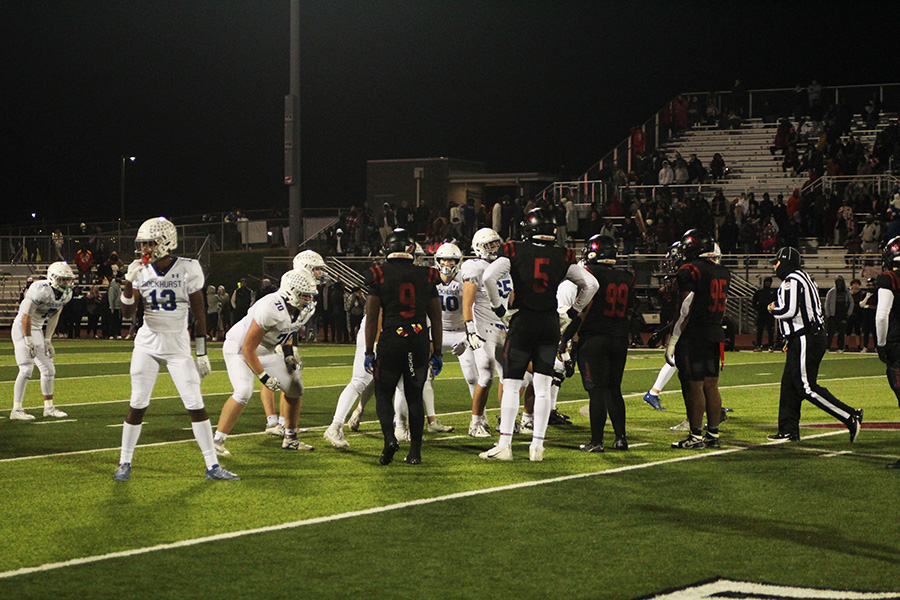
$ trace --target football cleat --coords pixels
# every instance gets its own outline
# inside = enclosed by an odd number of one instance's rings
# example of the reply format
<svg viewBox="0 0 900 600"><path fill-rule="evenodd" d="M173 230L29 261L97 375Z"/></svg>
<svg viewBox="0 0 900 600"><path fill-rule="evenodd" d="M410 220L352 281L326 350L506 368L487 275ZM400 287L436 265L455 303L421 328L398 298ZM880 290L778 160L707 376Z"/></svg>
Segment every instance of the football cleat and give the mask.
<svg viewBox="0 0 900 600"><path fill-rule="evenodd" d="M801 440L799 434L795 433L777 432L779 433L767 435L768 440L776 441L780 440L797 441Z"/></svg>
<svg viewBox="0 0 900 600"><path fill-rule="evenodd" d="M850 442L853 443L857 438L860 432L863 419L863 409L856 409L851 416L851 419L847 426L850 433Z"/></svg>
<svg viewBox="0 0 900 600"><path fill-rule="evenodd" d="M670 427L670 430L677 431L688 431L690 428L689 420L685 418L685 420L678 424Z"/></svg>
<svg viewBox="0 0 900 600"><path fill-rule="evenodd" d="M621 451L628 451L628 443L626 437L617 437L614 442L613 449Z"/></svg>
<svg viewBox="0 0 900 600"><path fill-rule="evenodd" d="M511 447L503 447L496 445L490 449L479 454L479 458L487 460L509 461L513 461L512 451Z"/></svg>
<svg viewBox="0 0 900 600"><path fill-rule="evenodd" d="M394 455L399 449L399 445L395 440L394 442L385 444L382 452L379 458L379 463L382 465L389 465L393 460Z"/></svg>
<svg viewBox="0 0 900 600"><path fill-rule="evenodd" d="M282 442L282 449L294 451L313 451L314 447L303 442L295 436L293 437L285 436Z"/></svg>
<svg viewBox="0 0 900 600"><path fill-rule="evenodd" d="M532 444L529 448L529 460L532 462L542 462L544 458L544 447Z"/></svg>
<svg viewBox="0 0 900 600"><path fill-rule="evenodd" d="M215 451L217 456L229 456L232 454L225 447L225 441L216 441L214 438L214 445Z"/></svg>
<svg viewBox="0 0 900 600"><path fill-rule="evenodd" d="M405 463L413 465L418 465L422 463L422 460L420 455L409 454L404 460Z"/></svg>
<svg viewBox="0 0 900 600"><path fill-rule="evenodd" d="M604 447L602 442L596 443L591 442L579 445L579 450L584 452L593 453L600 453L604 452Z"/></svg>
<svg viewBox="0 0 900 600"><path fill-rule="evenodd" d="M659 411L666 410L661 404L658 395L653 394L649 391L643 396L643 400L651 406L655 410Z"/></svg>
<svg viewBox="0 0 900 600"><path fill-rule="evenodd" d="M268 426L266 427L265 432L267 434L274 437L284 437L285 432L283 424L277 423L276 425Z"/></svg>
<svg viewBox="0 0 900 600"><path fill-rule="evenodd" d="M710 432L705 432L703 439L704 446L708 448L721 448L720 438L718 435L714 435L709 433Z"/></svg>
<svg viewBox="0 0 900 600"><path fill-rule="evenodd" d="M394 429L395 436L398 442L400 441L409 442L411 438L410 437L410 433L407 427L399 427L395 426L395 431Z"/></svg>
<svg viewBox="0 0 900 600"><path fill-rule="evenodd" d="M485 426L483 423L479 422L478 423L470 425L468 433L469 437L480 438L490 438L492 434Z"/></svg>
<svg viewBox="0 0 900 600"><path fill-rule="evenodd" d="M64 418L68 416L68 414L53 406L50 407L45 407L43 412L43 416L45 417Z"/></svg>
<svg viewBox="0 0 900 600"><path fill-rule="evenodd" d="M523 431L528 431L533 432L534 426L534 419L533 414L527 414L523 412L520 422L521 424L520 429Z"/></svg>
<svg viewBox="0 0 900 600"><path fill-rule="evenodd" d="M548 425L571 425L571 421L568 416L560 413L555 409L550 412L548 421Z"/></svg>
<svg viewBox="0 0 900 600"><path fill-rule="evenodd" d="M218 464L216 464L206 470L205 478L209 480L237 480L241 478L239 476L225 469Z"/></svg>
<svg viewBox="0 0 900 600"><path fill-rule="evenodd" d="M35 416L28 413L23 410L25 409L13 409L10 413L9 420L15 420L30 421L35 420Z"/></svg>
<svg viewBox="0 0 900 600"><path fill-rule="evenodd" d="M331 446L338 448L349 447L349 444L344 437L343 430L343 425L339 423L332 423L324 432L323 437L333 445Z"/></svg>
<svg viewBox="0 0 900 600"><path fill-rule="evenodd" d="M347 423L351 431L358 431L360 425L360 421L363 411L361 405L357 405L357 406L352 413Z"/></svg>
<svg viewBox="0 0 900 600"><path fill-rule="evenodd" d="M431 433L449 433L455 431L455 428L451 426L446 426L442 424L440 420L436 418L435 420L427 424L427 431Z"/></svg>
<svg viewBox="0 0 900 600"><path fill-rule="evenodd" d="M114 481L127 481L130 479L131 467L131 462L127 463L120 463L117 467L114 473Z"/></svg>
<svg viewBox="0 0 900 600"><path fill-rule="evenodd" d="M692 434L679 442L672 443L671 447L677 449L704 449L704 438Z"/></svg>

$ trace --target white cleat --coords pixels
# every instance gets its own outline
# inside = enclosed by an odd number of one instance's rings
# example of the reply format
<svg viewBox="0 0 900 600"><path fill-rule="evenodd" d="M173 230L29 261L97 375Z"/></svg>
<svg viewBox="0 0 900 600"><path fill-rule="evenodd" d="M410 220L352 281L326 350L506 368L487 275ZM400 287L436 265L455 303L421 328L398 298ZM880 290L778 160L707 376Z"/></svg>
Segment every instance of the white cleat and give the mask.
<svg viewBox="0 0 900 600"><path fill-rule="evenodd" d="M338 448L342 448L349 447L349 444L344 437L343 430L343 424L333 423L324 431L323 438L330 442L333 447Z"/></svg>
<svg viewBox="0 0 900 600"><path fill-rule="evenodd" d="M268 426L266 427L265 432L267 434L274 437L284 437L284 426L278 422L276 425Z"/></svg>
<svg viewBox="0 0 900 600"><path fill-rule="evenodd" d="M542 462L544 458L544 450L543 446L538 447L532 444L529 448L529 458L531 462Z"/></svg>
<svg viewBox="0 0 900 600"><path fill-rule="evenodd" d="M395 436L398 442L402 441L405 442L409 442L411 438L408 428L402 427L395 427Z"/></svg>
<svg viewBox="0 0 900 600"><path fill-rule="evenodd" d="M45 417L64 418L68 416L68 414L53 406L46 408L44 408L43 415Z"/></svg>
<svg viewBox="0 0 900 600"><path fill-rule="evenodd" d="M226 457L231 455L230 451L225 448L225 441L218 441L214 440L214 446L217 457L218 456Z"/></svg>
<svg viewBox="0 0 900 600"><path fill-rule="evenodd" d="M427 431L431 433L449 433L455 431L455 428L451 426L447 426L443 425L439 419L435 418L435 420L427 424Z"/></svg>
<svg viewBox="0 0 900 600"><path fill-rule="evenodd" d="M360 424L361 417L363 413L362 407L359 405L356 406L350 417L347 424L351 431L358 431Z"/></svg>
<svg viewBox="0 0 900 600"><path fill-rule="evenodd" d="M314 447L307 444L301 441L295 437L284 437L282 444L282 449L286 450L297 451L313 451Z"/></svg>
<svg viewBox="0 0 900 600"><path fill-rule="evenodd" d="M9 419L12 420L30 421L35 420L35 416L28 413L23 410L25 409L13 409L10 413Z"/></svg>
<svg viewBox="0 0 900 600"><path fill-rule="evenodd" d="M501 447L498 445L490 449L479 454L479 458L487 460L508 461L512 461L513 459L511 447Z"/></svg>
<svg viewBox="0 0 900 600"><path fill-rule="evenodd" d="M670 430L679 431L688 431L690 428L689 420L685 419L684 421L676 425L670 427Z"/></svg>
<svg viewBox="0 0 900 600"><path fill-rule="evenodd" d="M488 430L484 425L484 424L480 422L469 426L468 436L476 438L490 438L492 434Z"/></svg>

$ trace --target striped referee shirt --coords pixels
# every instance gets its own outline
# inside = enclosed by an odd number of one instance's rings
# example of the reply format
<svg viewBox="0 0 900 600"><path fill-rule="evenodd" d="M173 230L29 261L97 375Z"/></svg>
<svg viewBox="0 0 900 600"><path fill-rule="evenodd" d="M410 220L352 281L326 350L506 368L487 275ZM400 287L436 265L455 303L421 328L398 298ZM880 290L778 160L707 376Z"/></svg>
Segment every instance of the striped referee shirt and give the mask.
<svg viewBox="0 0 900 600"><path fill-rule="evenodd" d="M779 287L775 306L772 313L778 322L782 334L787 338L803 334L814 333L823 329L823 316L821 302L817 286L807 274L801 270L795 270L786 276Z"/></svg>

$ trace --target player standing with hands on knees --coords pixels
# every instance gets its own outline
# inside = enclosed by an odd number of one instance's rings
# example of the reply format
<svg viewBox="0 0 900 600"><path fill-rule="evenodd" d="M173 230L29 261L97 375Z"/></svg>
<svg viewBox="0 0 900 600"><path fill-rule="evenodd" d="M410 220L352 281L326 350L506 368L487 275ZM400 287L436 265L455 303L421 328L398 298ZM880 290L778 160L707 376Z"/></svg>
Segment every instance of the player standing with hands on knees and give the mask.
<svg viewBox="0 0 900 600"><path fill-rule="evenodd" d="M385 264L371 267L366 275L366 285L370 292L366 303L365 356L365 370L373 374L377 413L384 437L384 448L378 461L383 465L390 464L399 447L395 434L393 397L397 384L402 378L409 412L410 450L405 460L408 464L420 464L425 415L422 392L429 370L436 376L442 370L442 322L440 301L436 286L441 281L439 271L430 267L421 267L414 264L415 243L405 229L395 229L385 241ZM374 353L375 338L378 337L378 355ZM383 328L378 336L379 318ZM427 324L426 318L431 320L431 328Z"/></svg>
<svg viewBox="0 0 900 600"><path fill-rule="evenodd" d="M808 274L801 270L801 259L799 251L792 247L782 247L771 261L776 276L782 280L777 293L777 300L768 307L773 314L786 341L786 360L780 390L778 432L767 437L771 440L798 441L801 410L801 402L805 399L845 424L849 430L851 443L855 441L860 431L863 414L862 409L854 409L839 400L826 388L817 383L818 370L826 349L827 338L825 330L819 290Z"/></svg>
<svg viewBox="0 0 900 600"><path fill-rule="evenodd" d="M212 371L206 350L206 311L203 292L204 276L199 263L192 259L177 257L170 254L177 246L177 228L163 216L145 221L138 230L135 243L142 258L131 263L127 271L121 299L124 317L129 318L134 314L138 298L144 307L144 321L136 336L130 369L132 388L130 406L123 427L120 461L113 477L117 482L130 480L133 453L140 435L143 420L161 364L165 364L190 416L193 433L200 447L206 466L206 478L220 480L239 479L236 475L224 469L217 463L212 430L200 389L200 380ZM188 319L188 310L194 315L196 364L191 357Z"/></svg>

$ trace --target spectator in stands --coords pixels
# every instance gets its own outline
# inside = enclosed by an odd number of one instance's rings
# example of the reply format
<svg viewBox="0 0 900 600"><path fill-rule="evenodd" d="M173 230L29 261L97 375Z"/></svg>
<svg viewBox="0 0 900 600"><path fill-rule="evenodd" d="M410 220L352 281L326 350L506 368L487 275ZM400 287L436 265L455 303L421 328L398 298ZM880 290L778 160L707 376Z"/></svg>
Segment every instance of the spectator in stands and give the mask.
<svg viewBox="0 0 900 600"><path fill-rule="evenodd" d="M396 221L394 212L391 206L388 202L384 202L382 208L382 210L379 221L379 229L381 236L381 242L383 245L384 242L396 226Z"/></svg>
<svg viewBox="0 0 900 600"><path fill-rule="evenodd" d="M774 253L776 248L779 247L777 237L778 239L779 228L773 216L769 215L760 221L760 249L765 253Z"/></svg>
<svg viewBox="0 0 900 600"><path fill-rule="evenodd" d="M600 222L602 222L601 228L599 233L602 236L612 239L614 243L616 240L616 229L614 223L609 219L604 219Z"/></svg>
<svg viewBox="0 0 900 600"><path fill-rule="evenodd" d="M207 337L211 340L216 340L218 336L218 321L220 308L216 294L216 288L212 285L208 285L206 289L206 314Z"/></svg>
<svg viewBox="0 0 900 600"><path fill-rule="evenodd" d="M784 151L784 157L782 161L782 169L785 174L789 176L797 176L802 170L801 162L795 144L789 144Z"/></svg>
<svg viewBox="0 0 900 600"><path fill-rule="evenodd" d="M852 236L856 230L856 223L854 214L851 206L845 201L841 207L837 210L834 228L834 245L841 246L847 241L848 237Z"/></svg>
<svg viewBox="0 0 900 600"><path fill-rule="evenodd" d="M635 220L630 214L625 217L621 232L623 241L625 255L629 255L634 254L636 245L640 237L640 231Z"/></svg>
<svg viewBox="0 0 900 600"><path fill-rule="evenodd" d="M717 94L714 92L709 92L706 98L705 115L705 121L706 125L711 126L716 125L719 120L720 113Z"/></svg>
<svg viewBox="0 0 900 600"><path fill-rule="evenodd" d="M78 280L79 284L91 283L92 268L94 263L94 256L87 244L84 244L76 254L75 261L78 272Z"/></svg>
<svg viewBox="0 0 900 600"><path fill-rule="evenodd" d="M810 109L821 106L822 102L821 97L822 91L822 87L815 79L807 86L808 105Z"/></svg>
<svg viewBox="0 0 900 600"><path fill-rule="evenodd" d="M873 276L867 279L867 286L865 294L859 304L861 312L862 346L861 353L867 353L869 346L869 339L872 338L874 347L878 344L875 338L875 320L878 298L876 280Z"/></svg>
<svg viewBox="0 0 900 600"><path fill-rule="evenodd" d="M864 300L866 293L861 287L861 282L858 278L853 278L850 283L850 292L852 300L851 305L851 313L848 319L847 328L847 346L844 350L853 351L859 351L862 349L860 345L862 328L862 308L861 303Z"/></svg>
<svg viewBox="0 0 900 600"><path fill-rule="evenodd" d="M842 353L844 349L845 335L847 327L847 322L852 312L852 297L846 286L843 277L839 276L835 278L835 285L827 292L823 309L826 320L826 326L828 338L826 348L831 349L833 338L837 333L837 343L836 352Z"/></svg>
<svg viewBox="0 0 900 600"><path fill-rule="evenodd" d="M674 172L675 184L680 185L687 184L690 180L690 176L688 170L687 165L683 159L677 160L675 165Z"/></svg>
<svg viewBox="0 0 900 600"><path fill-rule="evenodd" d="M720 123L720 128L724 130L736 130L741 128L742 120L738 112L732 109L728 109Z"/></svg>
<svg viewBox="0 0 900 600"><path fill-rule="evenodd" d="M351 206L349 213L345 218L345 234L347 241L352 253L356 254L356 248L360 243L360 223L359 216L357 212L356 206Z"/></svg>
<svg viewBox="0 0 900 600"><path fill-rule="evenodd" d="M728 254L735 252L737 245L740 230L735 221L733 213L727 214L724 222L719 231L718 242L723 253Z"/></svg>
<svg viewBox="0 0 900 600"><path fill-rule="evenodd" d="M92 285L89 291L85 298L85 310L87 317L87 337L93 337L99 340L101 331L99 328L99 323L101 315L100 306L102 300L101 293L98 285Z"/></svg>
<svg viewBox="0 0 900 600"><path fill-rule="evenodd" d="M803 116L808 114L808 95L806 89L799 83L797 83L792 94L792 112L794 120L800 121Z"/></svg>
<svg viewBox="0 0 900 600"><path fill-rule="evenodd" d="M216 292L216 300L218 304L219 311L218 315L218 329L220 334L218 339L224 339L225 334L228 330L233 322L231 318L231 305L230 296L223 285L218 285Z"/></svg>
<svg viewBox="0 0 900 600"><path fill-rule="evenodd" d="M715 153L709 165L709 172L714 182L724 177L726 168L725 161L720 153Z"/></svg>
<svg viewBox="0 0 900 600"><path fill-rule="evenodd" d="M669 185L675 182L675 175L673 170L670 165L668 160L662 162L662 167L659 171L658 178L659 185Z"/></svg>
<svg viewBox="0 0 900 600"><path fill-rule="evenodd" d="M632 156L636 157L643 154L646 149L646 135L642 127L638 126L633 126L630 128L632 152Z"/></svg>
<svg viewBox="0 0 900 600"><path fill-rule="evenodd" d="M861 240L863 252L870 253L874 253L878 251L880 245L882 229L880 220L877 220L873 214L869 214L866 218L866 222L862 230Z"/></svg>
<svg viewBox="0 0 900 600"><path fill-rule="evenodd" d="M876 129L880 119L880 116L883 105L876 92L872 94L872 96L864 108L862 116L866 124L866 128L871 130Z"/></svg>
<svg viewBox="0 0 900 600"><path fill-rule="evenodd" d="M238 284L238 286L231 298L232 315L232 322L237 323L246 315L248 310L255 300L255 294L248 286L245 278L242 278Z"/></svg>
<svg viewBox="0 0 900 600"><path fill-rule="evenodd" d="M801 215L800 211L802 204L802 200L799 188L794 188L792 193L787 202L786 210L788 217L798 223L800 223Z"/></svg>
<svg viewBox="0 0 900 600"><path fill-rule="evenodd" d="M337 278L331 286L329 292L331 296L330 306L331 308L332 339L334 343L348 343L347 324L347 315L344 307L345 301L345 287L341 279Z"/></svg>
<svg viewBox="0 0 900 600"><path fill-rule="evenodd" d="M366 297L362 287L358 286L354 286L350 295L346 298L344 306L348 321L349 337L350 340L356 340L360 325L365 312Z"/></svg>
<svg viewBox="0 0 900 600"><path fill-rule="evenodd" d="M121 289L120 276L110 281L106 296L106 300L108 307L108 313L109 317L104 321L104 336L110 339L122 339Z"/></svg>
<svg viewBox="0 0 900 600"><path fill-rule="evenodd" d="M329 340L329 333L332 329L333 308L332 305L334 299L331 294L332 282L330 278L326 278L323 282L318 285L318 291L316 307L316 312L314 317L317 321L317 331L321 329L322 339L327 344Z"/></svg>
<svg viewBox="0 0 900 600"><path fill-rule="evenodd" d="M707 171L695 153L691 153L690 158L687 164L688 180L691 183L701 184L705 182L707 175Z"/></svg>
<svg viewBox="0 0 900 600"><path fill-rule="evenodd" d="M688 128L688 116L689 102L682 94L678 94L672 104L673 122L673 130L676 135L681 133Z"/></svg>
<svg viewBox="0 0 900 600"><path fill-rule="evenodd" d="M54 248L58 261L65 261L66 259L63 254L64 241L64 237L60 229L58 228L53 231L51 236Z"/></svg>
<svg viewBox="0 0 900 600"><path fill-rule="evenodd" d="M64 314L64 325L68 333L69 339L80 339L81 329L81 323L86 311L86 302L85 295L82 290L81 286L76 285L73 289L73 296L71 301L63 308Z"/></svg>
<svg viewBox="0 0 900 600"><path fill-rule="evenodd" d="M773 143L769 148L771 154L774 155L778 152L783 153L788 143L788 137L793 127L789 120L786 118L782 118L779 122L774 138Z"/></svg>
<svg viewBox="0 0 900 600"><path fill-rule="evenodd" d="M573 200L569 197L562 198L565 209L565 214L566 228L569 239L572 240L576 236L579 229L579 223L578 214Z"/></svg>
<svg viewBox="0 0 900 600"><path fill-rule="evenodd" d="M600 216L599 211L595 209L591 209L589 217L584 224L584 229L582 233L582 238L587 240L600 233L603 226L603 222Z"/></svg>

